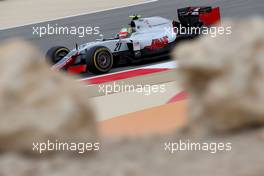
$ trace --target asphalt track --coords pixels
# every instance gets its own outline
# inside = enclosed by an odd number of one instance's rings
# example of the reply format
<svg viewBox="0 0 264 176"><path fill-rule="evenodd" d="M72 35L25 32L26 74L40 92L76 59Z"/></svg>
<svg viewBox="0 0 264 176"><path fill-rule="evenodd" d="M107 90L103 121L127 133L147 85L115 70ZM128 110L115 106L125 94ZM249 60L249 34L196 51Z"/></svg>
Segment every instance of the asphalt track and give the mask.
<svg viewBox="0 0 264 176"><path fill-rule="evenodd" d="M67 18L58 20L30 25L3 30L0 30L0 41L13 37L23 38L31 42L36 46L44 53L52 46L58 45L62 45L70 48L74 47L75 43L79 43L79 44L95 40L98 36L92 35L84 38L80 38L77 36L55 35L40 37L36 35L32 35L33 31L33 26L45 26L49 23L50 25L67 26L99 26L102 34L106 37L110 37L119 31L122 26L128 24L129 22L128 16L132 14L140 14L145 17L152 16L160 16L172 19L177 19L177 9L186 6L220 6L222 18L242 18L250 16L264 16L264 0L199 0L199 2L195 0L160 0L152 3L117 9L90 14ZM130 67L115 68L112 72L132 68Z"/></svg>

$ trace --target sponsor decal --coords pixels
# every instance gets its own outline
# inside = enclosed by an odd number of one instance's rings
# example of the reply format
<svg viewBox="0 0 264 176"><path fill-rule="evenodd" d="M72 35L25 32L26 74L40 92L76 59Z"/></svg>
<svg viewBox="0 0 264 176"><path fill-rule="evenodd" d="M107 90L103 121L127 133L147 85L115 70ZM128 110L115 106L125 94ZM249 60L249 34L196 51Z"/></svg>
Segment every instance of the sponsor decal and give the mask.
<svg viewBox="0 0 264 176"><path fill-rule="evenodd" d="M168 40L168 36L164 36L163 38L155 39L153 39L151 44L150 46L146 46L145 48L150 50L154 50L161 49L168 45L169 41Z"/></svg>

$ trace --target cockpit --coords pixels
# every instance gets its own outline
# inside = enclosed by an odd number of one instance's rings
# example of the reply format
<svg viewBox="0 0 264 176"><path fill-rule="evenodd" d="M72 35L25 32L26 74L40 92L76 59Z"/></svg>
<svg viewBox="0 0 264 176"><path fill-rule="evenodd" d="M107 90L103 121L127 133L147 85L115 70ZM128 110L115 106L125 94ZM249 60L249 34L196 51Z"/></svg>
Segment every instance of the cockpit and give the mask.
<svg viewBox="0 0 264 176"><path fill-rule="evenodd" d="M132 17L132 20L130 24L128 25L130 26L124 27L122 28L118 34L118 37L121 38L128 38L130 37L132 33L136 32L136 25L134 21L134 20L138 20L141 16L137 15L133 16L130 16L131 19Z"/></svg>
<svg viewBox="0 0 264 176"><path fill-rule="evenodd" d="M133 32L133 30L131 26L127 26L129 27L123 27L118 34L119 38L124 39L125 38L129 38Z"/></svg>
<svg viewBox="0 0 264 176"><path fill-rule="evenodd" d="M164 29L169 28L172 26L172 22L169 20L161 17L155 16L157 17L140 18L140 16L136 15L135 16L131 16L132 20L128 26L122 28L118 34L118 37L116 38L120 38L122 39L131 37L131 35L135 32L143 33L147 33L155 31L164 31Z"/></svg>

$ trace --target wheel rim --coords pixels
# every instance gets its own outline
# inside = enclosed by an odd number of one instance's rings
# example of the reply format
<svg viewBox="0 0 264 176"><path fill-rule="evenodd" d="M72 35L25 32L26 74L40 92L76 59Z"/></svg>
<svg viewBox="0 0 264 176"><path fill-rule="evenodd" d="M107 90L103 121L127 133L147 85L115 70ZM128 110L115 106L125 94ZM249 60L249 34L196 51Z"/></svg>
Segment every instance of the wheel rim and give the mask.
<svg viewBox="0 0 264 176"><path fill-rule="evenodd" d="M110 65L111 67L111 55L107 52L101 52L99 53L98 53L97 57L96 61L97 59L97 63L100 68L105 69L107 69Z"/></svg>
<svg viewBox="0 0 264 176"><path fill-rule="evenodd" d="M57 52L54 58L54 62L57 63L58 62L68 54L68 51L64 50L61 50L63 51L59 51L58 54Z"/></svg>

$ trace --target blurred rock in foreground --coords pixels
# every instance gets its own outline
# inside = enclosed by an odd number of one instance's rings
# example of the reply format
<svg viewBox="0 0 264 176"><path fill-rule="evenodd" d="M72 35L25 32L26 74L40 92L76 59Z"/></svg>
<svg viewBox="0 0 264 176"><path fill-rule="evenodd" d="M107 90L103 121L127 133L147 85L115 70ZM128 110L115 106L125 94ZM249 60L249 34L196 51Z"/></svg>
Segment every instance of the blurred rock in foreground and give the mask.
<svg viewBox="0 0 264 176"><path fill-rule="evenodd" d="M157 136L138 139L126 139L118 141L105 141L102 146L100 154L90 157L85 155L79 158L58 154L51 158L44 159L17 154L13 152L9 153L5 152L0 155L0 175L7 176L20 175L31 176L69 176L73 175L84 176L88 175L105 176L163 176L167 175L192 176L263 176L264 170L263 164L264 160L264 134L263 113L264 91L263 82L264 76L263 71L263 49L264 43L262 30L264 26L264 21L259 19L234 22L230 23L233 29L233 35L214 38L206 37L196 41L180 45L175 52L179 59L180 73L185 87L190 95L190 101L189 112L192 119L186 130L180 131L170 136ZM165 143L179 143L179 140L193 142L201 144L231 143L232 149L227 151L218 150L214 154L210 151L177 151L165 150ZM20 128L14 125L10 129L15 130ZM15 138L9 138L14 142ZM251 31L249 34L249 26Z"/></svg>
<svg viewBox="0 0 264 176"><path fill-rule="evenodd" d="M48 140L77 141L89 141L95 138L95 124L90 107L87 103L86 91L76 81L56 72L51 71L49 67L41 56L40 52L33 48L28 43L21 41L12 41L1 44L0 49L0 152L10 151L25 152L32 152L33 142L43 142Z"/></svg>
<svg viewBox="0 0 264 176"><path fill-rule="evenodd" d="M202 124L201 128L208 129L210 133L213 131L218 132L222 130L227 130L232 131L264 125L264 39L263 30L264 24L262 19L254 19L246 22L242 21L235 23L226 23L227 26L231 26L233 29L232 35L224 36L220 36L215 39L210 37L203 38L195 42L190 43L186 43L174 51L178 59L179 67L178 74L182 81L185 89L190 93L190 116L195 119L194 125L198 126Z"/></svg>

